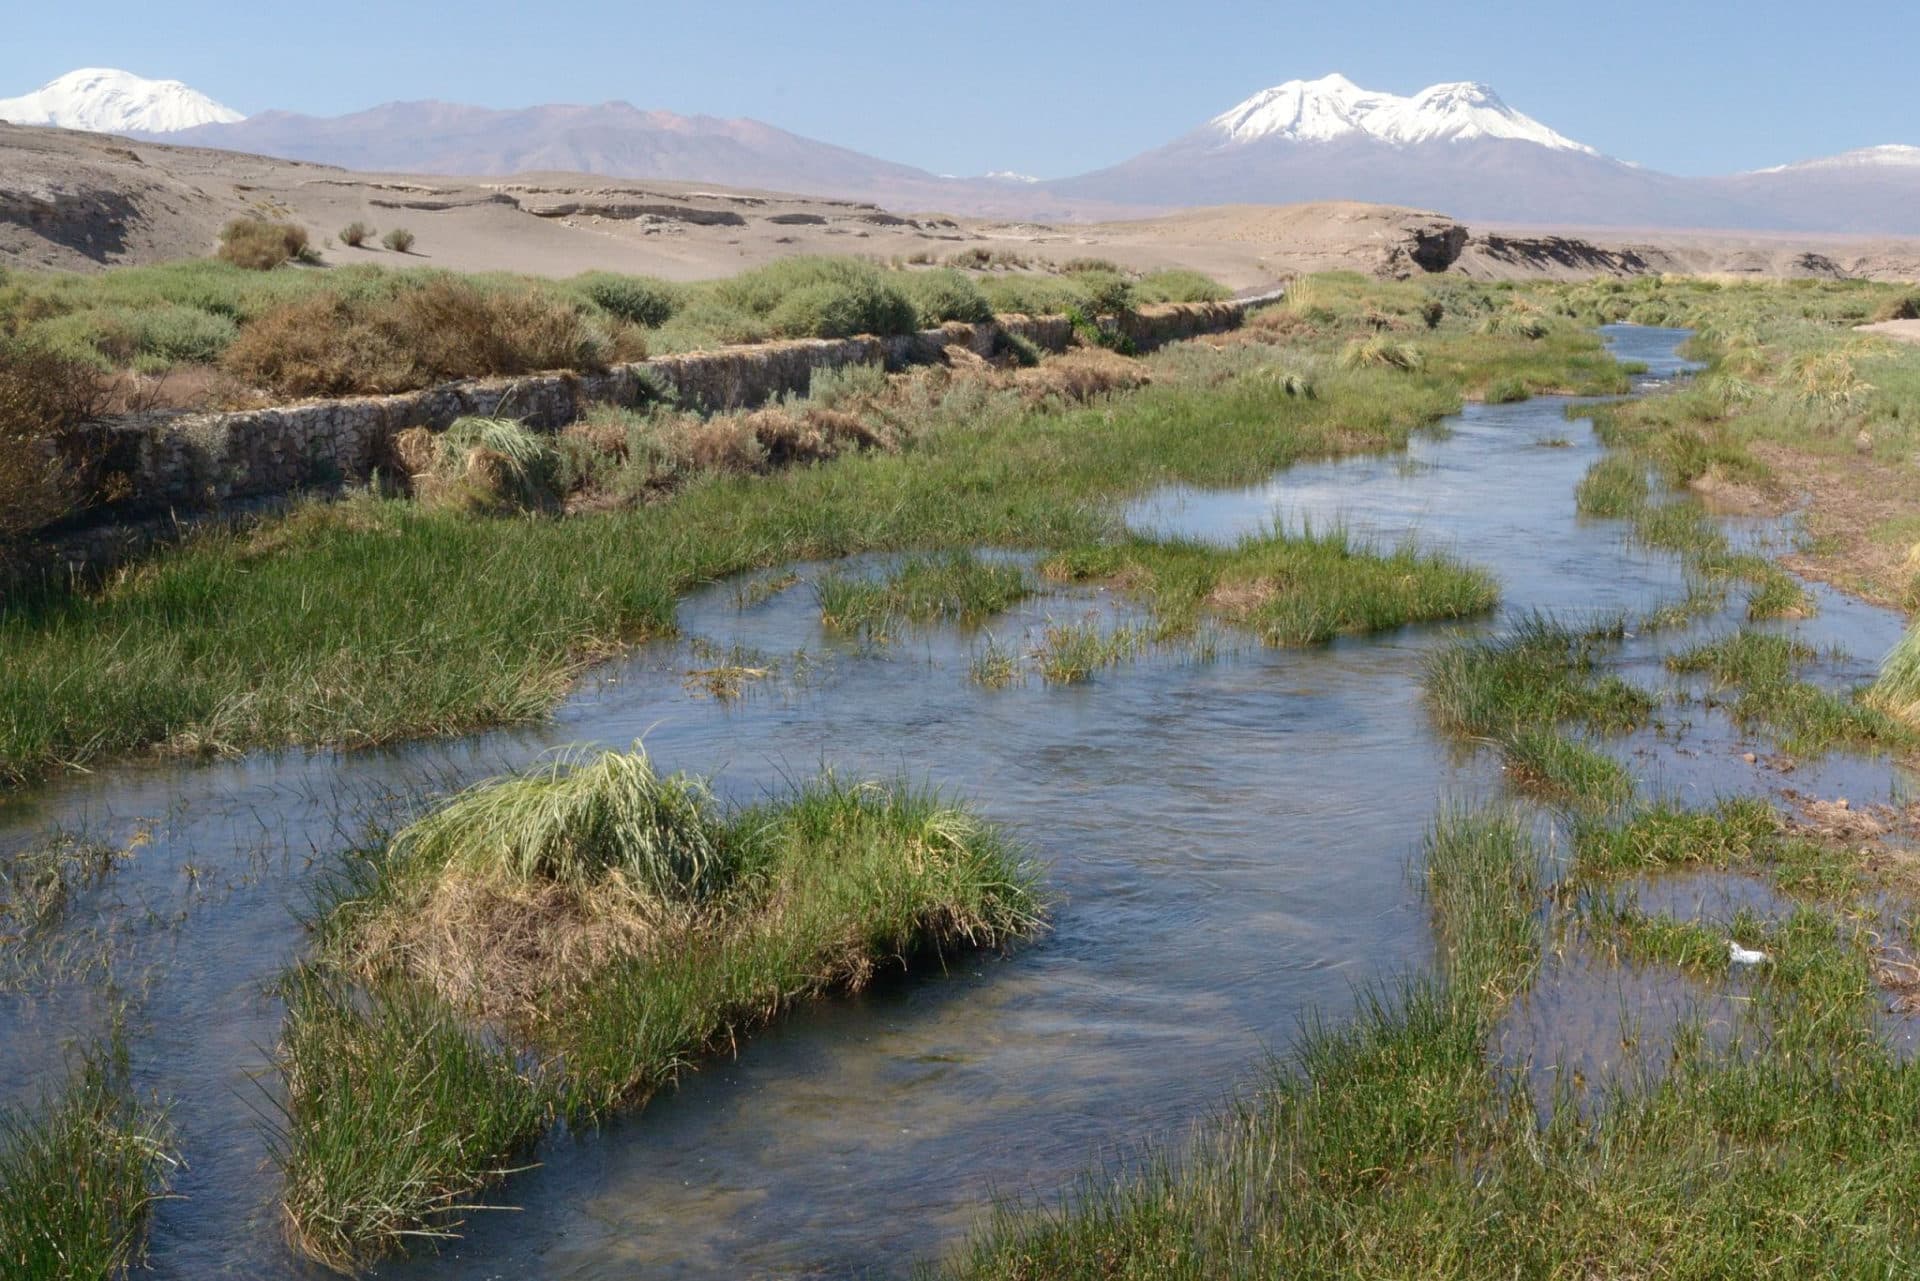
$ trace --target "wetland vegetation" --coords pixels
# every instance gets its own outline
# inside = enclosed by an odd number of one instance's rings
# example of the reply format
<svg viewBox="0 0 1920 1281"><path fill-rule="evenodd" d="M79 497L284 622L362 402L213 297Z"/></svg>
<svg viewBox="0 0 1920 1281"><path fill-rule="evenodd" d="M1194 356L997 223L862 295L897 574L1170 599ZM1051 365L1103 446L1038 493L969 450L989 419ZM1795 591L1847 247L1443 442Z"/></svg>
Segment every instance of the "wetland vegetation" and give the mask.
<svg viewBox="0 0 1920 1281"><path fill-rule="evenodd" d="M735 589L742 613L795 587L808 563L880 551L884 565L809 569L807 611L826 631L882 647L916 628L966 628L977 699L1012 700L1023 675L1072 686L1165 647L1298 647L1491 613L1502 584L1454 552L1286 518L1229 540L1141 533L1122 504L1158 485L1245 485L1296 463L1395 451L1471 398L1520 408L1534 394L1626 392L1629 375L1582 326L1619 313L1701 326L1702 380L1643 400L1579 407L1610 447L1565 506L1686 569L1687 597L1641 616L1516 614L1454 638L1427 637L1412 670L1433 728L1500 761L1511 796L1443 804L1415 857L1439 970L1364 988L1351 1019L1318 1019L1187 1146L1130 1153L1058 1199L1007 1203L939 1272L957 1278L1453 1275L1882 1275L1920 1260L1920 1142L1906 1128L1920 1085L1887 1020L1918 1002L1906 901L1920 813L1752 795L1680 799L1620 749L1629 736L1679 739L1696 708L1795 758L1910 756L1919 744L1911 635L1870 688L1835 688L1828 654L1796 637L1814 595L1680 491L1776 493L1778 446L1817 451L1829 432L1870 435L1823 456L1889 467L1915 416L1902 357L1836 334L1864 298L1842 288L1388 283L1331 275L1306 282L1238 333L1131 358L1108 352L821 376L810 395L745 414L698 416L663 403L543 436L506 421L471 421L424 445L410 484L195 538L95 588L37 595L0 606L0 773L17 791L52 772L139 752L230 753L283 744L367 745L544 717L588 666L634 640L673 632L688 592L753 570L780 573ZM820 778L729 802L695 776L663 773L638 749L573 754L411 803L401 820L327 856L304 947L274 989L284 1011L267 1098L278 1207L296 1249L343 1271L446 1241L564 1136L628 1111L799 1002L1035 935L1048 913L1040 873L1004 829L918 785ZM0 1248L30 1276L107 1275L133 1257L176 1158L173 1135L112 1056L85 1060L65 1093L8 1120L0 1148ZM1511 1053L1518 1012L1540 987L1583 965L1657 971L1711 998L1661 1033L1620 1030L1634 1067L1602 1082L1535 1072L1548 1043ZM76 841L0 862L2 947L58 924L62 902L115 865L112 847ZM1691 875L1742 879L1766 892L1730 915L1677 910L1663 888ZM1029 653L991 629L1036 596L1112 607L1045 619ZM1736 617L1623 674L1630 642L1718 615L1737 586ZM1083 288L1108 289L1105 264L1082 264ZM1775 383L1773 345L1804 353Z"/></svg>

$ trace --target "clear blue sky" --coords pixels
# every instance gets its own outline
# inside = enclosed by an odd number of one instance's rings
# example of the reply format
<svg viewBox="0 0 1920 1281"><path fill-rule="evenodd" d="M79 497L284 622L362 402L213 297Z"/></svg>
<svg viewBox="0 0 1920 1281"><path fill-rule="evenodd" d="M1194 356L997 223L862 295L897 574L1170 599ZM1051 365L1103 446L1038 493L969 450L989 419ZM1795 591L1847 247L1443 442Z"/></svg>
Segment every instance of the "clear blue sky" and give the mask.
<svg viewBox="0 0 1920 1281"><path fill-rule="evenodd" d="M246 113L274 107L331 115L397 99L434 98L499 106L626 99L644 107L759 118L787 129L943 173L1009 169L1052 177L1097 167L1168 140L1263 86L1338 70L1365 86L1404 93L1440 80L1485 80L1514 106L1605 152L1676 173L1728 172L1885 142L1920 142L1920 0L1747 0L1598 0L1252 3L1245 0L1031 0L1031 4L724 0L684 3L477 0L457 6L402 0L332 0L296 5L96 0L82 7L9 0L0 47L0 97L27 91L74 66L101 65L182 80Z"/></svg>

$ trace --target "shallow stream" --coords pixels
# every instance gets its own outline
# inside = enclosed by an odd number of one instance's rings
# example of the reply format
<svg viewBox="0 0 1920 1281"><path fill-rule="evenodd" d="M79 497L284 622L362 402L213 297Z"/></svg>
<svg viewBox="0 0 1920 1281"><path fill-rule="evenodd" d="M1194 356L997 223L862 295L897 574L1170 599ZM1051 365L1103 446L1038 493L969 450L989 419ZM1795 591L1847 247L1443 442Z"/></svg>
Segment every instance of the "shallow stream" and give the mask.
<svg viewBox="0 0 1920 1281"><path fill-rule="evenodd" d="M1459 629L1417 628L1305 650L1271 650L1227 636L1218 654L1154 653L1075 685L982 689L968 672L988 633L1016 650L1049 620L1125 616L1124 605L1100 594L1044 595L978 630L933 626L876 646L824 633L803 564L796 583L766 596L722 583L682 603L683 640L647 646L599 672L544 726L375 753L284 752L213 764L125 765L63 780L0 812L0 848L38 839L54 825L139 848L70 911L68 973L105 948L128 1008L127 1039L139 1088L169 1100L188 1164L154 1219L151 1266L159 1277L313 1275L283 1246L265 1136L280 1011L266 987L304 944L296 913L360 821L405 795L471 781L565 744L645 745L664 767L714 774L719 792L748 798L819 770L935 781L1015 829L1058 899L1051 932L1013 953L803 1009L621 1123L542 1145L542 1166L492 1194L522 1211L479 1216L444 1253L381 1268L382 1277L904 1276L976 1225L995 1194L1055 1194L1091 1165L1124 1160L1142 1139L1176 1143L1270 1051L1284 1052L1310 1010L1338 1019L1359 986L1432 964L1427 912L1409 869L1439 799L1497 792L1498 761L1448 744L1428 723L1417 684L1425 654ZM1411 536L1497 574L1505 604L1476 630L1524 613L1643 612L1686 592L1676 559L1633 546L1623 523L1576 517L1573 488L1600 448L1560 398L1471 408L1400 455L1299 466L1247 490L1157 492L1129 509L1135 527L1226 541L1273 522L1343 523L1386 544ZM1662 708L1664 727L1619 741L1644 789L1696 798L1772 785L1765 749L1697 701ZM0 993L0 1100L25 1101L57 1076L65 1041L101 1030L111 1004L85 973ZM1855 684L1901 633L1899 617L1816 587L1821 613L1792 629L1854 658L1820 664L1815 680ZM1906 785L1885 763L1836 755L1793 774L1800 791L1876 801ZM1616 354L1649 365L1648 383L1680 373L1680 330L1609 328ZM722 701L685 679L734 647L775 674ZM1660 656L1730 621L1627 642L1620 668L1630 679L1665 686ZM1584 1073L1604 1071L1604 1038L1577 1033ZM1617 1015L1619 998L1589 995L1571 1005ZM1763 541L1785 532L1750 524L1741 535Z"/></svg>

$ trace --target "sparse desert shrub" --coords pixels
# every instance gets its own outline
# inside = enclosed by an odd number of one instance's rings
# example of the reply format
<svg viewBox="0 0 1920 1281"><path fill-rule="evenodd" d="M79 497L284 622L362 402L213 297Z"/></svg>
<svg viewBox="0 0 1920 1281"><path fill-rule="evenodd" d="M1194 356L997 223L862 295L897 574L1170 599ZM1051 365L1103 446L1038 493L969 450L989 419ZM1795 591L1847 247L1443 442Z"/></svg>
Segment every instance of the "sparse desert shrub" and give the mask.
<svg viewBox="0 0 1920 1281"><path fill-rule="evenodd" d="M1075 349L1031 369L1022 369L1013 374L1013 382L1029 403L1038 403L1050 397L1058 397L1079 404L1109 392L1132 390L1150 383L1153 379L1146 366L1139 361L1099 347Z"/></svg>
<svg viewBox="0 0 1920 1281"><path fill-rule="evenodd" d="M1390 339L1383 334L1377 334L1371 337L1349 341L1340 353L1339 362L1343 368L1391 368L1412 372L1424 367L1424 357L1415 345Z"/></svg>
<svg viewBox="0 0 1920 1281"><path fill-rule="evenodd" d="M375 229L363 221L356 219L345 226L339 233L340 242L348 246L358 248L363 246L375 233Z"/></svg>
<svg viewBox="0 0 1920 1281"><path fill-rule="evenodd" d="M396 227L388 231L382 238L382 244L391 251L403 254L409 253L416 242L415 234L405 228Z"/></svg>
<svg viewBox="0 0 1920 1281"><path fill-rule="evenodd" d="M849 364L840 366L825 366L814 369L810 374L807 399L815 408L832 409L883 395L888 390L888 378L884 366L877 364Z"/></svg>
<svg viewBox="0 0 1920 1281"><path fill-rule="evenodd" d="M985 295L972 279L957 270L945 269L900 273L891 280L912 303L916 312L916 324L922 328L932 328L949 321L980 323L992 319L993 311Z"/></svg>
<svg viewBox="0 0 1920 1281"><path fill-rule="evenodd" d="M667 322L683 302L680 292L666 282L646 277L597 272L577 277L576 282L589 299L605 311L633 324L655 329Z"/></svg>
<svg viewBox="0 0 1920 1281"><path fill-rule="evenodd" d="M223 260L244 268L265 271L305 255L309 245L309 235L305 228L291 223L254 218L236 218L221 229L218 256Z"/></svg>

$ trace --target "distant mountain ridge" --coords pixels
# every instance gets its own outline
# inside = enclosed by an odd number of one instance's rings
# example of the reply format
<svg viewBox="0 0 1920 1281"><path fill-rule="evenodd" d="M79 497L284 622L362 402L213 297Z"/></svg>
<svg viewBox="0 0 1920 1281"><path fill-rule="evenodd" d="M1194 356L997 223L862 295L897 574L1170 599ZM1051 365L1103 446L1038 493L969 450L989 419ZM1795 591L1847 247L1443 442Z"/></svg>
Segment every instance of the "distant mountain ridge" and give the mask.
<svg viewBox="0 0 1920 1281"><path fill-rule="evenodd" d="M60 78L32 94L0 101L0 119L87 129L378 171L486 176L549 170L858 197L895 205L1054 220L1210 204L1353 200L1427 208L1482 222L1657 228L1784 230L1920 235L1920 146L1889 144L1722 177L1679 177L1627 164L1526 115L1478 82L1441 82L1407 96L1363 88L1338 73L1263 89L1170 142L1109 167L1051 181L1003 170L977 178L944 177L757 122L642 109L624 102L497 109L441 102L396 102L332 118L269 110L248 118L175 81L150 81L122 72L88 68Z"/></svg>

